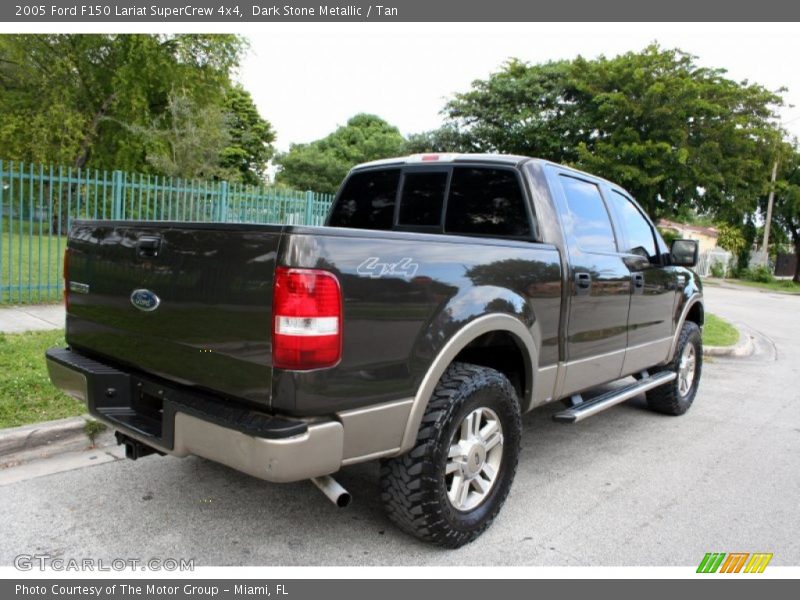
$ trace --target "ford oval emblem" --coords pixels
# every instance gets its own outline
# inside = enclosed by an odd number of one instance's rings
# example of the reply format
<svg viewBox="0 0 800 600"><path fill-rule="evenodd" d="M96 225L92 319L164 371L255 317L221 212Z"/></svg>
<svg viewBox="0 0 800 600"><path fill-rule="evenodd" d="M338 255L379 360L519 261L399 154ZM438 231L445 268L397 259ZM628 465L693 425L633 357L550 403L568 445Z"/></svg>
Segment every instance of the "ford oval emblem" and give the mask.
<svg viewBox="0 0 800 600"><path fill-rule="evenodd" d="M133 306L142 311L149 312L156 310L160 304L160 298L152 291L145 289L138 289L131 292L130 300Z"/></svg>

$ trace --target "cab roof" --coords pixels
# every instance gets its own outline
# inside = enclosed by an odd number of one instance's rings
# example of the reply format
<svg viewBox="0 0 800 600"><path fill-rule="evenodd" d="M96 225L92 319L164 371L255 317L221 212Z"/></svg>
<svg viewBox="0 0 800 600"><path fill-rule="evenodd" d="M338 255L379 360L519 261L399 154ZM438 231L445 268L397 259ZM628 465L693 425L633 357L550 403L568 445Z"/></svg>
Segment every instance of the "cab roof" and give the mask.
<svg viewBox="0 0 800 600"><path fill-rule="evenodd" d="M586 176L606 183L613 188L622 189L619 185L602 177L565 165L545 159L511 154L487 153L440 153L432 152L377 160L358 164L352 168L351 172L367 168L412 165L428 165L462 163L494 163L509 166L519 166L527 162L553 165L581 176Z"/></svg>
<svg viewBox="0 0 800 600"><path fill-rule="evenodd" d="M508 165L517 165L533 159L521 155L498 154L456 153L437 153L433 152L376 160L356 165L352 170L375 167L397 165L420 164L438 164L473 162L480 162L484 163L491 162Z"/></svg>

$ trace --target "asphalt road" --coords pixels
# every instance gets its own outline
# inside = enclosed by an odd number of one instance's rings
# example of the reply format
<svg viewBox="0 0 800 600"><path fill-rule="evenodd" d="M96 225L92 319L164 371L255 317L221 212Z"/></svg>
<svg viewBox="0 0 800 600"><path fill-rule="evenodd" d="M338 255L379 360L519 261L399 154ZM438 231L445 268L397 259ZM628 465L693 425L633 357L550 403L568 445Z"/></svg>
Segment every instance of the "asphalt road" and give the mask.
<svg viewBox="0 0 800 600"><path fill-rule="evenodd" d="M45 553L66 558L194 558L199 565L696 565L706 552L774 552L773 565L800 565L800 296L707 287L707 309L763 334L755 358L707 360L695 406L683 417L666 417L646 411L641 397L571 427L554 423L549 418L559 407L547 407L526 416L520 468L507 503L493 527L476 542L454 552L429 547L396 531L383 517L379 500L377 465L348 467L338 478L355 496L349 509L337 509L308 482L284 485L267 484L205 460L150 457L135 462L120 460L21 481L0 487L0 564L10 565L17 554Z"/></svg>

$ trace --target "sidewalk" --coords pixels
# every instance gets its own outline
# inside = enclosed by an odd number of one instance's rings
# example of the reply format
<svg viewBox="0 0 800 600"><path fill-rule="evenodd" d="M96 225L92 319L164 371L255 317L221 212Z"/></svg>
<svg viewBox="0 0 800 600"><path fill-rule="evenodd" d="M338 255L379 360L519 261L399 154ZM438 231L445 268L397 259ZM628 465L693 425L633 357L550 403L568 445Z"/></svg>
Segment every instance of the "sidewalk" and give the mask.
<svg viewBox="0 0 800 600"><path fill-rule="evenodd" d="M63 304L45 304L41 305L0 306L0 333L19 333L27 331L38 331L58 329L64 329L65 313Z"/></svg>
<svg viewBox="0 0 800 600"><path fill-rule="evenodd" d="M777 289L755 285L745 285L738 283L734 280L707 277L703 277L702 281L704 285L714 286L727 289L736 290L746 290L764 293L774 293L795 296L800 295L800 292L790 289ZM791 279L789 278L781 278L784 279Z"/></svg>

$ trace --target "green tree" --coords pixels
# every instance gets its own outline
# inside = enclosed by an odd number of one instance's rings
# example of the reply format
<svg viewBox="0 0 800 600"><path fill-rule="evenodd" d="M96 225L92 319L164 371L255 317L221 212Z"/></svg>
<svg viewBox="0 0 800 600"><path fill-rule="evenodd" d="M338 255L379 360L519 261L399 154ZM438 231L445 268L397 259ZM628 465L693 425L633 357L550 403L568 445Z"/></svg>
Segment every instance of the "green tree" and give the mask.
<svg viewBox="0 0 800 600"><path fill-rule="evenodd" d="M171 91L177 90L200 106L221 105L230 86L230 76L244 48L243 40L233 35L142 35L38 34L0 36L0 109L3 113L3 125L0 129L0 144L5 148L4 155L17 160L67 162L75 166L132 170L147 168L145 142L136 132L149 126L168 109ZM25 137L26 125L35 124L36 136Z"/></svg>
<svg viewBox="0 0 800 600"><path fill-rule="evenodd" d="M0 107L6 114L0 122L0 144L4 158L43 163L52 162L59 164L72 164L81 147L87 125L85 116L62 103L56 102L47 107L36 109L22 107L9 111L6 105Z"/></svg>
<svg viewBox="0 0 800 600"><path fill-rule="evenodd" d="M323 138L307 144L293 144L288 152L278 156L276 161L280 168L277 174L277 181L295 188L327 193L334 193L350 168L358 163L402 154L405 147L405 141L398 129L375 115L359 114L348 120L347 125L337 128L334 132Z"/></svg>
<svg viewBox="0 0 800 600"><path fill-rule="evenodd" d="M247 184L255 185L263 181L268 161L273 157L274 149L275 133L270 123L261 117L250 94L240 86L234 86L226 92L224 108L228 114L229 144L221 153L221 166L238 173L238 179Z"/></svg>
<svg viewBox="0 0 800 600"><path fill-rule="evenodd" d="M738 258L742 252L747 248L747 241L741 227L723 223L718 226L718 235L717 244L721 247L731 252L734 256Z"/></svg>
<svg viewBox="0 0 800 600"><path fill-rule="evenodd" d="M667 245L670 246L673 241L681 237L675 230L666 228L658 228L660 234Z"/></svg>
<svg viewBox="0 0 800 600"><path fill-rule="evenodd" d="M455 127L451 125L446 125L438 129L410 135L407 140L405 145L404 154L414 154L434 152L446 153L444 152L465 153L473 152L477 150L473 145L471 137L463 134Z"/></svg>
<svg viewBox="0 0 800 600"><path fill-rule="evenodd" d="M767 169L769 143L775 138L774 109L781 102L779 96L759 86L726 78L724 70L697 67L694 57L676 50L663 51L654 45L640 53L629 53L614 59L600 59L592 63L580 59L575 62L576 77L583 92L590 96L591 119L599 134L579 143L579 164L588 170L598 172L630 189L651 213L673 214L681 207L692 206L730 221L740 221L745 214L753 210L764 188L764 173Z"/></svg>
<svg viewBox="0 0 800 600"><path fill-rule="evenodd" d="M223 167L221 158L232 143L232 137L230 131L230 115L217 105L198 106L188 95L171 94L166 111L152 123L150 127L135 129L145 142L146 160L157 172L167 176L189 179L230 179L232 175L240 175L234 167Z"/></svg>
<svg viewBox="0 0 800 600"><path fill-rule="evenodd" d="M512 59L487 79L473 81L471 90L458 94L445 106L444 113L447 119L445 126L454 130L456 136L478 151L511 153L541 157L560 162L573 163L577 161L577 144L589 130L588 120L578 106L578 91L572 80L573 65L569 60L532 65L516 59Z"/></svg>
<svg viewBox="0 0 800 600"><path fill-rule="evenodd" d="M655 216L669 216L688 209L713 213L726 222L735 222L754 210L764 190L769 148L778 134L773 122L775 108L781 104L781 95L754 84L727 79L724 70L699 67L694 57L678 50L665 50L654 44L639 52L588 60L583 58L533 65L513 60L487 79L473 82L471 90L457 95L444 107L448 125L471 140L471 146L479 150L524 154L571 164L622 184Z"/></svg>

